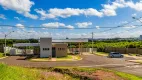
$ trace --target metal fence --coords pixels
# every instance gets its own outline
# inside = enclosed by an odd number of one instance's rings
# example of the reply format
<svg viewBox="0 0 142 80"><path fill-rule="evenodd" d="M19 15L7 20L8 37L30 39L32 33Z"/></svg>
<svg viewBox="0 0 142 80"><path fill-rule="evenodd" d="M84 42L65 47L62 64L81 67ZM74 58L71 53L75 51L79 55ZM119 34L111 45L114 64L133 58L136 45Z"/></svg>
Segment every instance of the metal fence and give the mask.
<svg viewBox="0 0 142 80"><path fill-rule="evenodd" d="M138 54L142 54L142 49L136 48L117 48L111 47L107 47L106 49L105 47L105 52L119 52L123 54L133 53Z"/></svg>

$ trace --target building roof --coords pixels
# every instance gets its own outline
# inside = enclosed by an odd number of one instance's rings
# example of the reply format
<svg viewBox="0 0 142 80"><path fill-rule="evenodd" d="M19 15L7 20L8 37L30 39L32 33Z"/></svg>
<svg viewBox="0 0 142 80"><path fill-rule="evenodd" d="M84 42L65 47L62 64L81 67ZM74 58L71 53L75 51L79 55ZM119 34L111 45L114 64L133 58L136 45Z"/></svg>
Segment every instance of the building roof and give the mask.
<svg viewBox="0 0 142 80"><path fill-rule="evenodd" d="M79 43L80 42L88 42L88 39L55 39L57 40L53 39L52 42L52 43L56 43L56 44L60 43L73 42ZM41 44L39 43L16 43L12 45L15 46L20 47L25 46L39 46Z"/></svg>
<svg viewBox="0 0 142 80"><path fill-rule="evenodd" d="M53 39L52 42L88 42L88 39Z"/></svg>

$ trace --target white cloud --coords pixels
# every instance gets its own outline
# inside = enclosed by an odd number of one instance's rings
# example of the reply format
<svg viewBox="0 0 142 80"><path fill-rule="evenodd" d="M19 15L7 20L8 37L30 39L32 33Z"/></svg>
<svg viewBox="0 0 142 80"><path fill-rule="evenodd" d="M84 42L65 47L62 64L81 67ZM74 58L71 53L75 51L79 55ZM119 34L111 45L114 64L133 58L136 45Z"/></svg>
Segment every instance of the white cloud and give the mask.
<svg viewBox="0 0 142 80"><path fill-rule="evenodd" d="M122 21L118 24L127 24L129 22L127 21Z"/></svg>
<svg viewBox="0 0 142 80"><path fill-rule="evenodd" d="M72 8L58 9L60 8L53 8L49 9L46 13L46 11L42 9L35 9L35 11L41 15L41 20L46 20L44 19L50 18L55 19L59 17L64 18L70 17L73 16L85 15L88 16L95 16L102 17L103 16L102 12L97 11L96 9L90 8L86 9Z"/></svg>
<svg viewBox="0 0 142 80"><path fill-rule="evenodd" d="M82 9L76 8L66 8L62 9L58 8L52 8L47 11L46 11L42 9L35 9L35 11L41 15L41 20L44 20L48 18L55 19L60 18L58 17L62 18L65 18L73 16L81 16L79 15L92 16L102 17L105 16L116 16L117 14L116 10L120 8L124 8L128 7L132 9L134 9L138 11L142 11L142 2L140 1L141 2L136 2L136 3L130 0L127 1L123 0L115 0L115 1L108 4L102 4L102 8L103 7L101 10L97 10L93 8Z"/></svg>
<svg viewBox="0 0 142 80"><path fill-rule="evenodd" d="M136 17L138 15L135 13L131 15L133 16L131 17Z"/></svg>
<svg viewBox="0 0 142 80"><path fill-rule="evenodd" d="M123 3L125 2L118 0L114 1L116 2L112 2L112 4L106 4L102 5L104 9L101 10L105 16L116 16L117 15L116 10L116 9L120 8L124 8L125 6Z"/></svg>
<svg viewBox="0 0 142 80"><path fill-rule="evenodd" d="M102 17L103 15L103 13L98 11L97 10L92 8L87 8L89 9L85 9L83 14L87 16L95 16Z"/></svg>
<svg viewBox="0 0 142 80"><path fill-rule="evenodd" d="M19 28L22 28L23 30L24 26L25 25L20 24L16 24L15 26Z"/></svg>
<svg viewBox="0 0 142 80"><path fill-rule="evenodd" d="M5 15L4 14L0 14L0 18L2 19L6 19Z"/></svg>
<svg viewBox="0 0 142 80"><path fill-rule="evenodd" d="M127 2L124 4L129 7L138 11L142 11L142 3L141 2L137 2L135 3L131 1Z"/></svg>
<svg viewBox="0 0 142 80"><path fill-rule="evenodd" d="M14 17L14 19L20 20L20 18L18 17Z"/></svg>
<svg viewBox="0 0 142 80"><path fill-rule="evenodd" d="M100 26L96 26L96 29L100 29Z"/></svg>
<svg viewBox="0 0 142 80"><path fill-rule="evenodd" d="M135 28L137 26L129 25L128 26L124 26L124 28Z"/></svg>
<svg viewBox="0 0 142 80"><path fill-rule="evenodd" d="M72 29L75 27L71 25L67 25L66 27L65 25L65 28Z"/></svg>
<svg viewBox="0 0 142 80"><path fill-rule="evenodd" d="M33 19L37 19L38 17L38 16L31 14L30 13L31 9L30 11L31 8L34 4L35 3L29 0L0 0L0 5L6 10L13 10L20 14L25 15L23 16L28 17Z"/></svg>
<svg viewBox="0 0 142 80"><path fill-rule="evenodd" d="M40 20L44 20L49 16L45 13L47 12L42 9L35 9L36 12L40 14L41 14L41 16Z"/></svg>
<svg viewBox="0 0 142 80"><path fill-rule="evenodd" d="M87 27L92 25L92 22L84 22L80 23L76 23L76 25L80 28L87 28Z"/></svg>
<svg viewBox="0 0 142 80"><path fill-rule="evenodd" d="M49 23L45 23L41 25L42 27L51 28L57 28L61 26L63 26L61 27L65 26L65 24L57 22L53 22Z"/></svg>
<svg viewBox="0 0 142 80"><path fill-rule="evenodd" d="M41 25L42 27L51 28L57 28L61 27L66 28L73 29L74 27L70 25L66 25L63 23L56 22L53 22L49 23L45 23Z"/></svg>

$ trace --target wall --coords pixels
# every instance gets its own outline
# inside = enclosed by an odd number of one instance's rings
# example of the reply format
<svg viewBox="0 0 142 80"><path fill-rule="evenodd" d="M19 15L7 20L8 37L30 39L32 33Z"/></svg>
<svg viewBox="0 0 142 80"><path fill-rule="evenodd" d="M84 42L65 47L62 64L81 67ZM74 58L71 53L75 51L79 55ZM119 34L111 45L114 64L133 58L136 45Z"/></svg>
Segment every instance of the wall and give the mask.
<svg viewBox="0 0 142 80"><path fill-rule="evenodd" d="M40 38L40 57L48 57L52 56L52 38Z"/></svg>
<svg viewBox="0 0 142 80"><path fill-rule="evenodd" d="M2 45L0 45L0 52L4 53L4 46Z"/></svg>
<svg viewBox="0 0 142 80"><path fill-rule="evenodd" d="M106 49L105 47L105 52L109 53L110 52L119 52L123 54L133 53L138 54L142 54L142 49L136 48L119 48L107 47Z"/></svg>
<svg viewBox="0 0 142 80"><path fill-rule="evenodd" d="M91 53L92 52L92 48L79 48L81 49L77 48L69 48L68 51L68 53L74 53L75 51L84 52L82 53L86 52L90 52ZM95 48L93 48L93 52L96 52L98 50Z"/></svg>
<svg viewBox="0 0 142 80"><path fill-rule="evenodd" d="M67 44L54 44L54 46L56 50L56 57L62 57L67 56Z"/></svg>
<svg viewBox="0 0 142 80"><path fill-rule="evenodd" d="M33 55L33 49L23 49L11 48L9 53L11 53L9 54L15 56L18 55Z"/></svg>

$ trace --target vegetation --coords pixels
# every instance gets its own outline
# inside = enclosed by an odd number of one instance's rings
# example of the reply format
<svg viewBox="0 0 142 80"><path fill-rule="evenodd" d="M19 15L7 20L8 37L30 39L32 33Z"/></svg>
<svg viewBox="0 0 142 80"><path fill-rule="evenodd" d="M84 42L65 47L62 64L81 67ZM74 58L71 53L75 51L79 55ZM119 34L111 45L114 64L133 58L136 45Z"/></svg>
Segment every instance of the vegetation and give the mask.
<svg viewBox="0 0 142 80"><path fill-rule="evenodd" d="M101 56L108 56L108 53L102 52L97 52L94 54Z"/></svg>
<svg viewBox="0 0 142 80"><path fill-rule="evenodd" d="M4 55L4 54L0 52L0 58L5 56Z"/></svg>
<svg viewBox="0 0 142 80"><path fill-rule="evenodd" d="M7 39L7 46L11 46L15 43L38 43L38 40L36 39ZM4 44L4 39L0 39L0 45Z"/></svg>
<svg viewBox="0 0 142 80"><path fill-rule="evenodd" d="M4 64L0 64L0 80L60 80L58 79L63 80L78 80L77 78L73 78L70 76L66 74L62 74L55 72L57 73L53 72L52 72L48 70L34 69L25 68L12 66L8 66Z"/></svg>
<svg viewBox="0 0 142 80"><path fill-rule="evenodd" d="M5 64L0 64L0 80L97 80L95 79L102 80L142 80L142 78L134 75L125 73L112 70L105 69L99 68L87 68L71 67L64 67L48 68L37 68L39 69L33 68L26 68L11 66L9 66Z"/></svg>
<svg viewBox="0 0 142 80"><path fill-rule="evenodd" d="M107 39L109 40L97 40L93 42L94 43L93 46L95 49L96 47L98 51L103 52L106 46L107 47L111 47L126 48L142 48L142 41L134 40L119 40L115 39L117 40L113 39L115 40L111 40ZM38 40L36 39L7 39L7 46L12 46L13 43L38 43ZM90 40L89 42L83 43L83 47L86 48L91 48L92 46L92 42ZM78 48L79 46L79 44L77 43L68 43L68 47L71 48ZM4 44L4 39L0 39L0 45L3 44ZM21 49L26 48L26 49L30 48L31 49L32 48L33 50L33 47L20 47Z"/></svg>
<svg viewBox="0 0 142 80"><path fill-rule="evenodd" d="M50 70L61 73L67 74L71 76L76 78L80 78L82 80L97 80L95 79L102 80L142 80L142 77L140 77L130 74L125 73L112 70L105 69L101 68L79 68L69 67L71 68L63 67L59 67L55 68L51 68ZM107 77L105 76L102 75L107 75ZM100 72L102 73L99 73ZM113 78L114 77L116 78Z"/></svg>
<svg viewBox="0 0 142 80"><path fill-rule="evenodd" d="M111 47L124 48L142 48L142 41L126 41L128 40L122 41L118 41L112 40L110 41L94 41L93 46L95 49L96 47L98 51L103 52L106 46L107 47ZM86 42L88 43L83 43L83 47L86 48L92 48L92 42ZM78 44L72 43L70 43L69 46L70 48L74 48L78 47Z"/></svg>
<svg viewBox="0 0 142 80"><path fill-rule="evenodd" d="M47 58L31 58L30 61L72 61L81 60L82 58L78 55L68 55L65 57L60 57L51 59Z"/></svg>

